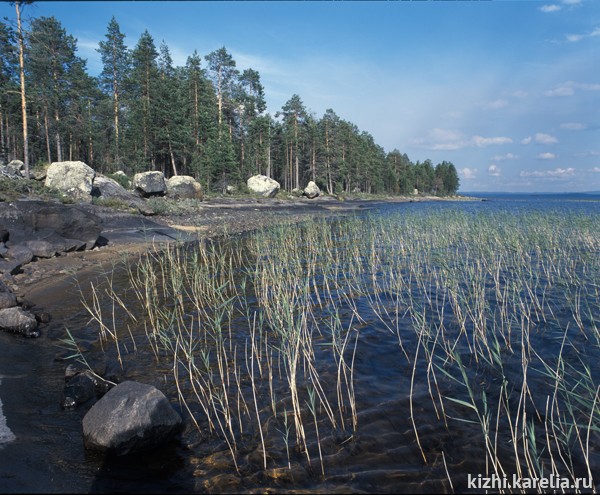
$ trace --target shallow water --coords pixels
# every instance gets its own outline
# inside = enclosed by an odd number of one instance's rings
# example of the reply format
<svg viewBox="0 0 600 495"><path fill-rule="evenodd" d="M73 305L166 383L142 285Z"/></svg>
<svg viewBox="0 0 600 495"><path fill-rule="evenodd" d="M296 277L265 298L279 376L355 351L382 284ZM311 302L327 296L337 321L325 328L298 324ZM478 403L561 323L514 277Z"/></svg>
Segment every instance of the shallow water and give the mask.
<svg viewBox="0 0 600 495"><path fill-rule="evenodd" d="M258 386L258 405L268 453L267 470L258 431L250 425L254 414L249 378L239 384L240 395L250 403L238 436L236 467L227 444L220 435L211 434L198 409L200 428L196 428L178 397L169 362L157 362L151 349L144 345L143 327L123 316L118 325L130 328L137 346L123 339L123 367L118 366L114 345L98 343L97 330L80 304L76 287L61 297L61 306L53 311L53 320L45 336L35 342L0 333L1 374L0 391L8 426L17 438L0 449L0 492L73 492L292 492L416 493L465 491L468 473L476 475L485 471L485 448L481 440L481 425L453 420L446 426L431 395L453 396L452 381L439 374L439 391L431 390L426 379L411 387L412 375L426 377L430 371L423 360L414 365L408 357L417 352L417 341L403 341L404 351L399 346L398 335L410 336L413 321L395 316L396 334L372 312L368 296L357 294L353 301L365 321L354 320L350 303L338 308L352 339L345 356L351 359L354 342L353 381L356 392L356 430L352 426L347 400L343 415L344 427L334 427L326 420L313 421L305 410L308 456L285 440L285 426L270 413L271 403L268 380ZM81 419L91 403L72 411L62 411L60 402L67 351L57 347L66 327L72 331L88 359L114 379L133 379L156 385L170 398L175 408L187 418L187 427L181 438L158 452L129 459L106 459L84 451L81 439ZM383 206L377 214L385 216L404 211L434 212L459 210L463 212L553 210L574 214L598 215L600 202L529 199L493 199L489 202L400 204ZM326 330L317 331L318 324L313 330L320 382L334 385L339 369L324 357L331 355ZM540 324L530 338L536 340L536 349L544 349L541 359L550 360L560 347L562 335L553 323ZM245 361L249 330L242 317L226 342L238 347L239 367L255 369ZM124 273L115 273L112 282L131 307L136 307ZM572 344L564 355L576 357L586 345L585 335L574 331L568 334ZM291 406L283 384L275 385L277 417ZM517 381L521 356L506 353L507 379ZM497 377L492 368L478 367L479 379L494 393ZM452 418L467 417L464 405L445 400L445 415ZM591 462L594 469L600 466L598 435L592 436ZM589 369L596 388L600 381L598 359ZM499 457L510 457L513 446L502 442L498 447ZM546 387L542 376L530 375L530 387ZM308 379L300 393L305 401L313 384ZM390 294L387 302L392 320L395 296ZM471 358L466 349L459 350L465 363ZM416 420L420 448L416 441L413 416ZM560 301L552 304L559 311ZM590 301L593 308L599 301Z"/></svg>

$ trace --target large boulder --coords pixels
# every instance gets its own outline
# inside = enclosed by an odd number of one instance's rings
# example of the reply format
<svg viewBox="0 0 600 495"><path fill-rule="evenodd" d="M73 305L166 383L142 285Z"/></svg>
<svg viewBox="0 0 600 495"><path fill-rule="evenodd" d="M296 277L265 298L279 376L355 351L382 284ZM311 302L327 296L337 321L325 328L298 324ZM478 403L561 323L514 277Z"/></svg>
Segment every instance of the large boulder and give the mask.
<svg viewBox="0 0 600 495"><path fill-rule="evenodd" d="M320 196L321 192L320 189L314 181L310 181L304 189L303 191L303 195L310 199L316 198L316 197Z"/></svg>
<svg viewBox="0 0 600 495"><path fill-rule="evenodd" d="M122 455L150 449L167 441L180 429L182 422L180 415L176 412L162 392L152 386L132 381L126 381L116 386L107 393L88 411L83 420L83 428L84 444L86 448Z"/></svg>
<svg viewBox="0 0 600 495"><path fill-rule="evenodd" d="M19 307L10 307L5 309L0 309L0 329L10 332L22 334L27 337L39 337L38 323L34 315L26 311Z"/></svg>
<svg viewBox="0 0 600 495"><path fill-rule="evenodd" d="M65 161L63 162L55 162L50 165L46 173L45 186L59 191L64 195L69 198L76 201L91 202L92 198L92 188L95 172L92 168L80 161Z"/></svg>
<svg viewBox="0 0 600 495"><path fill-rule="evenodd" d="M192 176L180 176L182 175L169 178L166 184L167 188L167 195L175 199L194 199L203 200L203 192L202 187Z"/></svg>
<svg viewBox="0 0 600 495"><path fill-rule="evenodd" d="M141 196L146 198L154 196L164 196L166 192L166 184L163 172L157 171L151 171L134 174L133 185L135 189Z"/></svg>
<svg viewBox="0 0 600 495"><path fill-rule="evenodd" d="M37 256L43 256L53 250L57 252L81 249L91 249L95 245L102 230L102 222L100 218L76 205L65 205L58 203L34 200L29 201L17 201L11 204L0 203L0 223L10 232L10 241L14 246L33 240L43 240L50 244L42 243L23 244ZM25 249L21 250L25 255Z"/></svg>
<svg viewBox="0 0 600 495"><path fill-rule="evenodd" d="M276 181L266 176L262 175L255 175L257 176L250 177L247 181L248 189L252 192L262 195L262 196L271 198L275 196L280 189L280 184Z"/></svg>

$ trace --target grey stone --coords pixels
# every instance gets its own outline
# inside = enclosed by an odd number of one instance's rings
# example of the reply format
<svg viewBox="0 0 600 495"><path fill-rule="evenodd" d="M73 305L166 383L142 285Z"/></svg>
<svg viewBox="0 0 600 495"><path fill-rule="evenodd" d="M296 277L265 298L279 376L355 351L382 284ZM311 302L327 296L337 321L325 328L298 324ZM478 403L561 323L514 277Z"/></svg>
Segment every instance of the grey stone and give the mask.
<svg viewBox="0 0 600 495"><path fill-rule="evenodd" d="M4 309L13 307L17 306L17 301L16 297L13 293L9 292L0 292L0 309Z"/></svg>
<svg viewBox="0 0 600 495"><path fill-rule="evenodd" d="M250 177L247 181L248 189L252 192L262 195L262 196L271 198L277 195L277 194L280 189L280 184L276 181L270 178L263 175L255 175L257 176Z"/></svg>
<svg viewBox="0 0 600 495"><path fill-rule="evenodd" d="M166 192L166 184L164 174L159 171L150 171L135 174L133 181L133 186L143 197L164 196Z"/></svg>
<svg viewBox="0 0 600 495"><path fill-rule="evenodd" d="M39 239L26 241L24 244L32 253L34 257L43 258L51 258L55 256L57 251L56 245L46 240L40 240Z"/></svg>
<svg viewBox="0 0 600 495"><path fill-rule="evenodd" d="M167 186L167 195L175 199L194 199L203 200L203 190L201 185L191 176L174 176L169 178L166 184Z"/></svg>
<svg viewBox="0 0 600 495"><path fill-rule="evenodd" d="M34 255L31 249L24 243L23 244L19 244L9 247L6 256L9 260L17 262L21 264L26 264L32 261Z"/></svg>
<svg viewBox="0 0 600 495"><path fill-rule="evenodd" d="M114 453L120 455L151 449L167 441L180 429L182 422L180 415L176 412L162 392L152 386L130 381L126 381L116 386L107 393L88 411L83 420L83 428L84 444L86 448Z"/></svg>
<svg viewBox="0 0 600 495"><path fill-rule="evenodd" d="M304 189L303 193L307 198L312 199L318 197L321 193L320 189L314 181L310 181Z"/></svg>
<svg viewBox="0 0 600 495"><path fill-rule="evenodd" d="M92 192L93 180L95 176L95 171L90 167L84 163L79 161L65 161L63 162L55 162L50 165L46 173L45 186L53 188L59 191L68 197L74 200L86 202L91 202L92 198Z"/></svg>
<svg viewBox="0 0 600 495"><path fill-rule="evenodd" d="M0 329L14 333L18 333L28 337L39 337L38 323L34 315L17 307L11 307L13 308L0 309Z"/></svg>

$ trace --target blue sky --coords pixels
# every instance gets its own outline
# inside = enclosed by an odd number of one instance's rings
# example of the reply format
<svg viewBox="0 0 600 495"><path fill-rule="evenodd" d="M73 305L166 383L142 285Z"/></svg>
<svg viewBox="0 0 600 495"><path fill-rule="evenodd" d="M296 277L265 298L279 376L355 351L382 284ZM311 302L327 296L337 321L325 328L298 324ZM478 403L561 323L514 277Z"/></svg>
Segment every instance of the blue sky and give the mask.
<svg viewBox="0 0 600 495"><path fill-rule="evenodd" d="M202 56L225 45L241 69L252 67L260 72L270 114L274 114L294 94L299 94L308 109L320 117L329 108L367 132L388 152L396 148L415 160L452 161L460 173L462 191L492 191L547 192L600 190L600 0L500 0L488 2L447 1L443 2L178 2L172 1L138 2L38 2L25 7L25 17L55 16L78 41L79 55L87 59L89 72L94 76L101 68L96 48L114 14L131 49L147 28L158 47L164 39L176 64L181 66L195 49ZM0 15L15 19L14 8L2 2Z"/></svg>

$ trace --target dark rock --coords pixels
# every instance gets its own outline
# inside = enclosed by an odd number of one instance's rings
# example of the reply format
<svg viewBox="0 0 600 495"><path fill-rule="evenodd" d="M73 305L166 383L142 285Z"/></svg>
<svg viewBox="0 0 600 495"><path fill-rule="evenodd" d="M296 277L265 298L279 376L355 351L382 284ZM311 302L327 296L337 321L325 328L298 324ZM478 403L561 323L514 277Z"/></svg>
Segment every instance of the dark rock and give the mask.
<svg viewBox="0 0 600 495"><path fill-rule="evenodd" d="M101 219L97 216L76 205L65 205L57 203L35 200L29 201L18 201L11 204L0 203L0 218L3 224L10 232L12 242L16 244L32 240L44 240L54 245L57 251L80 249L90 249L94 246L99 235L102 230Z"/></svg>
<svg viewBox="0 0 600 495"><path fill-rule="evenodd" d="M49 323L52 319L52 317L50 313L44 312L34 312L36 320L40 323L45 324Z"/></svg>
<svg viewBox="0 0 600 495"><path fill-rule="evenodd" d="M108 177L98 174L94 179L93 183L92 196L101 198L102 199L109 199L118 200L130 207L139 209L144 207L144 201L137 195L130 191L129 191L116 181Z"/></svg>
<svg viewBox="0 0 600 495"><path fill-rule="evenodd" d="M67 378L67 372L65 375L67 381L63 393L62 407L65 409L72 409L82 404L95 397L105 394L108 389L108 384L103 380L96 376L88 370L82 372L78 372Z"/></svg>
<svg viewBox="0 0 600 495"><path fill-rule="evenodd" d="M0 242L5 243L9 240L9 232L4 226L0 226Z"/></svg>
<svg viewBox="0 0 600 495"><path fill-rule="evenodd" d="M43 258L51 258L55 256L57 251L56 246L50 242L46 240L39 240L31 240L24 242L25 246L31 250L34 257Z"/></svg>
<svg viewBox="0 0 600 495"><path fill-rule="evenodd" d="M11 332L21 334L28 337L39 337L38 323L34 315L17 307L11 307L13 308L0 309L0 329Z"/></svg>
<svg viewBox="0 0 600 495"><path fill-rule="evenodd" d="M131 381L125 381L112 389L90 409L83 419L83 427L84 443L86 448L108 452L120 455L151 449L167 441L180 429L182 422L181 417L173 408L164 394L154 387Z"/></svg>
<svg viewBox="0 0 600 495"><path fill-rule="evenodd" d="M4 309L13 307L17 306L17 301L16 297L13 293L9 292L0 292L0 309Z"/></svg>
<svg viewBox="0 0 600 495"><path fill-rule="evenodd" d="M18 244L8 248L6 255L9 260L18 262L22 265L28 263L32 261L34 255L31 249L24 244Z"/></svg>
<svg viewBox="0 0 600 495"><path fill-rule="evenodd" d="M21 272L22 263L18 261L12 261L0 260L0 273L4 275L15 275ZM9 279L11 277L5 277Z"/></svg>

